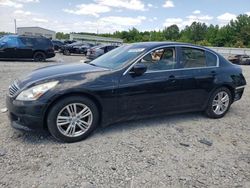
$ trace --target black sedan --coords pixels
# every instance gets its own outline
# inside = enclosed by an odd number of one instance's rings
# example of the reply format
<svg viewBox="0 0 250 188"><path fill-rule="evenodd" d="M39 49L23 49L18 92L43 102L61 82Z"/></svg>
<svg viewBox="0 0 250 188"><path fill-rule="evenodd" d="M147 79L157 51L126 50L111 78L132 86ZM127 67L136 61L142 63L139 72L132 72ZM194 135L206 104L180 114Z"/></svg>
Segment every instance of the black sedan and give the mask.
<svg viewBox="0 0 250 188"><path fill-rule="evenodd" d="M107 125L115 122L182 112L199 111L204 111L207 116L213 118L221 118L226 114L233 102L239 100L242 96L246 82L240 67L232 64L220 55L206 48L188 44L161 42L150 42L125 45L111 51L88 64L73 64L59 65L38 69L21 79L15 80L9 88L9 92L6 100L12 127L26 129L48 129L51 134L59 140L67 142L79 141L85 138L99 125Z"/></svg>
<svg viewBox="0 0 250 188"><path fill-rule="evenodd" d="M79 42L75 42L75 43L65 45L61 47L60 51L65 55L78 54L82 54L86 55L87 54L87 50L93 46L93 44Z"/></svg>
<svg viewBox="0 0 250 188"><path fill-rule="evenodd" d="M56 51L59 51L62 47L62 46L66 45L64 43L58 40L53 40L51 41L54 47L55 52Z"/></svg>

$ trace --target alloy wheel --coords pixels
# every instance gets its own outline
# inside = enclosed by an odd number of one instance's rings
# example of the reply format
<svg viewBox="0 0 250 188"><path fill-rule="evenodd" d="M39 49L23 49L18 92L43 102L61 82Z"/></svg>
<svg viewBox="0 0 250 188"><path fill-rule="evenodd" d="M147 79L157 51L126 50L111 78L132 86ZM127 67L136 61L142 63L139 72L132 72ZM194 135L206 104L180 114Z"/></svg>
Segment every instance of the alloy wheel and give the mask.
<svg viewBox="0 0 250 188"><path fill-rule="evenodd" d="M58 130L64 135L68 137L77 137L83 135L90 127L92 123L93 119L93 114L89 107L84 104L78 103L71 103L66 106L59 112L57 116L56 123Z"/></svg>
<svg viewBox="0 0 250 188"><path fill-rule="evenodd" d="M217 93L214 98L213 100L212 107L213 111L216 115L220 115L226 112L229 106L230 100L228 93L224 91L220 91L222 92Z"/></svg>

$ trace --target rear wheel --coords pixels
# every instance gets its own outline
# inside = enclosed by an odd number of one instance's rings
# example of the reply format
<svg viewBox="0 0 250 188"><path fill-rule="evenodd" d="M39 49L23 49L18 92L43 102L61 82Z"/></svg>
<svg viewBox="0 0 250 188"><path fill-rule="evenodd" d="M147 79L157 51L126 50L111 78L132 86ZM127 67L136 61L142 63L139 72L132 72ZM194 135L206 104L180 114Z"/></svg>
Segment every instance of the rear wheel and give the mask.
<svg viewBox="0 0 250 188"><path fill-rule="evenodd" d="M44 52L35 52L33 56L34 61L37 62L42 62L46 61L46 56Z"/></svg>
<svg viewBox="0 0 250 188"><path fill-rule="evenodd" d="M220 118L224 116L226 114L230 107L232 102L232 95L230 90L224 87L223 87L214 91L210 98L207 108L205 112L208 117L215 118Z"/></svg>
<svg viewBox="0 0 250 188"><path fill-rule="evenodd" d="M73 97L69 97L59 101L52 107L48 115L47 122L50 133L57 139L64 142L76 142L84 139L97 127L99 118L99 113L97 108L94 102L89 99L84 97L75 96Z"/></svg>

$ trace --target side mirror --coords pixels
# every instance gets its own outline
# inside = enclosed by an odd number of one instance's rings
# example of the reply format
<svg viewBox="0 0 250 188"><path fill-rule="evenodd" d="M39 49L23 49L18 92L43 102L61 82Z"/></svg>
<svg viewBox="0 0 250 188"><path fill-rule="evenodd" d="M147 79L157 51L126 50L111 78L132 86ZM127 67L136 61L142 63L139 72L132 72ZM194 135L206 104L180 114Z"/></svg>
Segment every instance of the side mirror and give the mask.
<svg viewBox="0 0 250 188"><path fill-rule="evenodd" d="M0 42L0 46L1 48L6 46L7 43L6 42L2 42L1 44Z"/></svg>
<svg viewBox="0 0 250 188"><path fill-rule="evenodd" d="M139 76L143 75L146 71L147 70L147 66L141 63L138 63L135 65L134 66L130 71L129 73L134 76Z"/></svg>

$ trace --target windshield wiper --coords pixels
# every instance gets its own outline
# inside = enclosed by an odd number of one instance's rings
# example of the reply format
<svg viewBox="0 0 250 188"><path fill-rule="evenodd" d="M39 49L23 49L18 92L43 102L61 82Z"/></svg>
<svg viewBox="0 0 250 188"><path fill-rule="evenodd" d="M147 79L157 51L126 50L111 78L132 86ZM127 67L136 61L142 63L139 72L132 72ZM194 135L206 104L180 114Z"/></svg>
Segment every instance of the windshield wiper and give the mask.
<svg viewBox="0 0 250 188"><path fill-rule="evenodd" d="M107 69L111 69L110 68L98 65L91 63L88 64L90 65L103 68Z"/></svg>
<svg viewBox="0 0 250 188"><path fill-rule="evenodd" d="M96 64L90 63L88 64L94 66L98 67Z"/></svg>

